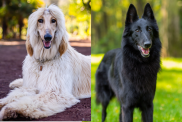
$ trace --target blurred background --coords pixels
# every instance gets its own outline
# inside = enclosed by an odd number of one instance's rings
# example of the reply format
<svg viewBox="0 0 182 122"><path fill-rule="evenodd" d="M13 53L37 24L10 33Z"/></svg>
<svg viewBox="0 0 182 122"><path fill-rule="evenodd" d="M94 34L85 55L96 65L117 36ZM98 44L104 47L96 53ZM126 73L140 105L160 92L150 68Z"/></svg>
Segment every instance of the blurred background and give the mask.
<svg viewBox="0 0 182 122"><path fill-rule="evenodd" d="M149 2L152 7L156 19L159 27L160 35L160 39L162 43L162 57L181 57L182 55L182 0L127 0L112 0L112 2L105 0L92 0L92 5L93 3L91 15L92 15L92 53L96 54L99 53L104 53L111 49L120 47L121 45L122 34L124 29L125 24L126 13L130 4L130 3L134 4L137 9L138 15L140 19L143 14L144 7L147 2Z"/></svg>
<svg viewBox="0 0 182 122"><path fill-rule="evenodd" d="M62 10L65 16L67 30L71 38L72 37L77 37L82 39L86 38L90 38L91 34L91 14L90 16L91 10L91 0L1 0L0 3L0 39L7 40L25 40L26 38L26 32L28 25L28 16L39 7L45 7L47 2L47 5L54 4L60 7Z"/></svg>
<svg viewBox="0 0 182 122"><path fill-rule="evenodd" d="M140 19L143 14L144 8L146 3L150 3L159 27L160 39L162 43L161 62L161 70L158 74L157 83L157 87L154 102L154 122L174 122L181 121L182 115L182 52L182 0L112 0L112 2L107 0L92 0L91 17L91 36L92 40L91 42L92 46L91 51L92 55L91 67L92 65L91 72L92 96L91 102L92 106L92 122L101 122L101 115L102 109L101 105L96 105L95 98L95 73L105 53L111 49L120 48L121 44L122 36L125 24L126 13L131 3L136 7L138 15ZM106 122L112 122L119 121L120 105L115 97L110 103L107 109L107 113ZM138 109L135 109L134 114L134 122L141 122L141 114Z"/></svg>

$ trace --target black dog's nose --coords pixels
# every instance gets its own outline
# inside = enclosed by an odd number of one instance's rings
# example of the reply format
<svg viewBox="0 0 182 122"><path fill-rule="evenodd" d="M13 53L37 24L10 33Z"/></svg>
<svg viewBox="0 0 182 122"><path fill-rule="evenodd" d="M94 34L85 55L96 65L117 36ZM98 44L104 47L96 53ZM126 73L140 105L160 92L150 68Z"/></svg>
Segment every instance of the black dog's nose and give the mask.
<svg viewBox="0 0 182 122"><path fill-rule="evenodd" d="M150 48L151 47L151 43L149 42L144 42L144 47L146 48Z"/></svg>
<svg viewBox="0 0 182 122"><path fill-rule="evenodd" d="M46 34L44 37L45 41L50 41L52 38L53 37L49 34Z"/></svg>

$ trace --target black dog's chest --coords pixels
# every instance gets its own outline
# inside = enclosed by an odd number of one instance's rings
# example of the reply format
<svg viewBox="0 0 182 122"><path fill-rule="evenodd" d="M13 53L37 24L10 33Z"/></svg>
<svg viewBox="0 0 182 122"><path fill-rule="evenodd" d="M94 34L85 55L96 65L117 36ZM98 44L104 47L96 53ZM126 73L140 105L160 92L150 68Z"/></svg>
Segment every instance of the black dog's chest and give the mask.
<svg viewBox="0 0 182 122"><path fill-rule="evenodd" d="M154 93L146 91L145 92L143 91L138 91L138 88L136 88L136 85L132 83L127 83L129 84L125 83L127 84L123 84L122 93L119 94L119 98L122 102L124 104L129 104L129 102L131 106L132 105L136 107L140 107L139 108L143 105L147 104L152 101L153 101L154 95Z"/></svg>
<svg viewBox="0 0 182 122"><path fill-rule="evenodd" d="M127 102L131 103L137 107L141 106L143 104L148 102L146 101L152 101L154 97L156 85L156 78L157 74L152 77L153 78L149 77L149 68L150 67L134 67L136 68L129 67L132 69L125 69L122 62L120 63L116 62L116 64L113 62L110 66L108 74L109 83L117 98L123 102L121 103L125 103ZM139 69L142 68L148 70L148 71L143 72L139 71L143 69ZM127 70L131 71L129 72L125 71ZM151 76L151 73L150 74Z"/></svg>

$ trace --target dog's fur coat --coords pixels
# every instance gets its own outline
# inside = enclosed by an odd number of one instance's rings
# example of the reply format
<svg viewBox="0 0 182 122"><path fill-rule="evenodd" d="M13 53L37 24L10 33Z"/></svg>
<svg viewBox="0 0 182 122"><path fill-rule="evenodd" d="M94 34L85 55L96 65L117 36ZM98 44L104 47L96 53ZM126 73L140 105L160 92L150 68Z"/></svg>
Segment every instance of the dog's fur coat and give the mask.
<svg viewBox="0 0 182 122"><path fill-rule="evenodd" d="M91 96L91 57L82 55L76 51L70 46L67 32L65 27L65 23L64 16L60 9L56 5L51 5L47 8L40 8L29 16L26 46L28 54L25 59L23 63L23 79L18 79L10 83L9 87L13 89L8 95L8 96L0 100L0 120L7 118L11 118L16 117L17 114L20 114L26 117L34 118L36 119L53 115L53 114L64 111L65 109L74 105L79 102L79 98L87 98ZM37 30L37 22L40 16L44 15L46 11L57 20L57 24L55 34L53 38L51 48L45 50L40 33ZM43 65L39 62L43 60ZM42 65L42 71L40 69L40 65Z"/></svg>
<svg viewBox="0 0 182 122"><path fill-rule="evenodd" d="M142 122L153 122L153 101L155 93L156 85L157 74L160 68L160 57L161 43L159 39L158 27L152 10L149 4L146 4L142 18L140 20L137 14L135 7L131 4L128 10L126 19L125 24L125 29L123 35L122 41L121 48L115 49L110 51L105 54L97 70L96 75L96 96L97 102L102 104L102 122L104 122L106 117L106 109L111 99L115 96L117 97L120 103L120 122L133 122L133 112L135 107L139 108L142 112Z"/></svg>

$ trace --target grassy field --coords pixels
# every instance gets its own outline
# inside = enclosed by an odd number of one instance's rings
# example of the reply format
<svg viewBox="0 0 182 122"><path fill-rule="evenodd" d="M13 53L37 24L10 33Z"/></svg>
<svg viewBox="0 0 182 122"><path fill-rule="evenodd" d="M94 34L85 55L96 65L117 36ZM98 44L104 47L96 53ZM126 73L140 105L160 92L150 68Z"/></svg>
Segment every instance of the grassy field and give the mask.
<svg viewBox="0 0 182 122"><path fill-rule="evenodd" d="M170 58L164 58L166 59L162 59L161 66L162 66L162 70L158 73L157 86L154 102L154 113L153 118L154 116L154 122L182 122L182 59ZM104 55L101 54L97 55L92 55L91 68L91 83L92 87L91 104L91 118L92 122L101 122L101 109L102 109L101 105L96 105L95 98L95 73L98 66L103 56ZM117 122L119 121L119 117L120 109L119 104L116 98L115 98L113 99L112 99L107 109L107 113L106 122ZM134 115L134 122L141 122L141 114L139 110L135 108Z"/></svg>

